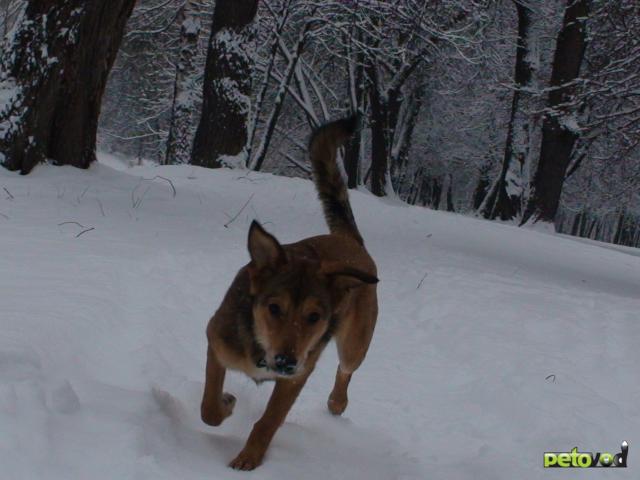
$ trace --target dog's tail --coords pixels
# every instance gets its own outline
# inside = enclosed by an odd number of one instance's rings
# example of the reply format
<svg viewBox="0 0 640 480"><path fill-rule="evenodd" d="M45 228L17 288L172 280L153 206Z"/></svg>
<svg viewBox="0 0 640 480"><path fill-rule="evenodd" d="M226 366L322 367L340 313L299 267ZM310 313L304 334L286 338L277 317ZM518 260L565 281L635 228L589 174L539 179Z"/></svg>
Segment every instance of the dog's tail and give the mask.
<svg viewBox="0 0 640 480"><path fill-rule="evenodd" d="M362 245L363 240L355 222L349 200L348 192L336 160L337 156L337 150L346 142L356 129L358 121L357 117L351 117L329 123L317 129L312 135L309 146L311 163L313 168L313 177L324 212L325 218L331 232L347 235L355 239Z"/></svg>

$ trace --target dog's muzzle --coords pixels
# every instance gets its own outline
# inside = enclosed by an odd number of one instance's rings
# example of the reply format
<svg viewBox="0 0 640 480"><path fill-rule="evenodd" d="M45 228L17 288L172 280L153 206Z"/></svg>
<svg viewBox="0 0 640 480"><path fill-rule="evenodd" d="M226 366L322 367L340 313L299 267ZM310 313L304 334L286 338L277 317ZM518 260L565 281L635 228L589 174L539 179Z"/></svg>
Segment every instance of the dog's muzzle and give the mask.
<svg viewBox="0 0 640 480"><path fill-rule="evenodd" d="M285 355L280 354L276 355L274 359L275 363L273 366L270 366L264 357L258 360L256 364L256 368L262 368L273 371L280 375L284 375L287 376L295 374L297 369L297 361L295 358Z"/></svg>

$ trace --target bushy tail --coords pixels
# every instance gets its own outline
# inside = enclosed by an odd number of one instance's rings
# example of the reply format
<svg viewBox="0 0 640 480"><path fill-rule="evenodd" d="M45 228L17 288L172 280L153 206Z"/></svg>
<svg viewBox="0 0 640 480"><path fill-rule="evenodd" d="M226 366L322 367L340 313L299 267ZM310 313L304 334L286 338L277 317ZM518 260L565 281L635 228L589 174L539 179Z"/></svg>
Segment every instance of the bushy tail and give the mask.
<svg viewBox="0 0 640 480"><path fill-rule="evenodd" d="M313 169L313 177L324 212L325 218L331 232L350 236L363 245L363 240L355 222L349 200L347 189L336 161L337 151L349 138L357 127L357 117L352 117L335 121L318 128L312 135L309 146L310 158Z"/></svg>

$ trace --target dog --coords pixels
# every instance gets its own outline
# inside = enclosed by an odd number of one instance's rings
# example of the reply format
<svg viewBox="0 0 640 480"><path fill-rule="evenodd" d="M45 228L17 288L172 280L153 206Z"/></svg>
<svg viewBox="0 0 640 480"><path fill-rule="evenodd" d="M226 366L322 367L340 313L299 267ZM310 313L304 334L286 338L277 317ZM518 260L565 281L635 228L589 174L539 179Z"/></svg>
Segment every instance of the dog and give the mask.
<svg viewBox="0 0 640 480"><path fill-rule="evenodd" d="M211 319L206 330L208 342L205 384L200 416L207 425L218 426L232 413L237 398L223 390L226 369L242 371L258 383L267 380L275 380L275 385L264 414L254 425L244 447L228 466L238 470L252 470L261 464L272 438L285 419L326 345L334 338L337 347L339 362L333 389L328 398L328 409L332 414L341 415L348 404L347 389L353 373L362 363L371 341L378 313L376 265L367 251L354 219L346 187L336 161L338 150L355 131L357 120L353 118L335 121L317 129L311 137L309 148L314 180L330 234L311 237L292 244L282 245L255 221L251 225L248 236L248 249L251 261L239 270L220 306Z"/></svg>

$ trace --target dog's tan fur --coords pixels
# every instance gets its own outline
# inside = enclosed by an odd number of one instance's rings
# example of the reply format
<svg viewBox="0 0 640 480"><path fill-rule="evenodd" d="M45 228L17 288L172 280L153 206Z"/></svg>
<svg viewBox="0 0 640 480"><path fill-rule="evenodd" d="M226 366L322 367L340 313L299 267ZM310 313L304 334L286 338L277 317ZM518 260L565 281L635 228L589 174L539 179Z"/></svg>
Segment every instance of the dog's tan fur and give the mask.
<svg viewBox="0 0 640 480"><path fill-rule="evenodd" d="M347 388L353 372L359 367L368 350L377 318L376 266L364 247L364 243L353 218L347 191L336 163L336 151L355 128L355 120L349 119L331 123L316 131L309 144L316 185L331 233L305 239L293 244L281 245L255 221L250 228L248 244L251 262L240 270L207 328L208 347L205 388L201 408L202 420L215 427L233 412L235 396L222 392L226 368L242 371L258 382L264 380L275 380L275 386L263 416L255 424L243 449L229 465L235 469L250 470L260 465L271 440L282 423L313 369L321 353L331 338L335 339L339 356L339 364L333 389L328 400L328 408L334 414L340 415L347 406Z"/></svg>

